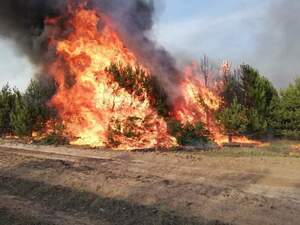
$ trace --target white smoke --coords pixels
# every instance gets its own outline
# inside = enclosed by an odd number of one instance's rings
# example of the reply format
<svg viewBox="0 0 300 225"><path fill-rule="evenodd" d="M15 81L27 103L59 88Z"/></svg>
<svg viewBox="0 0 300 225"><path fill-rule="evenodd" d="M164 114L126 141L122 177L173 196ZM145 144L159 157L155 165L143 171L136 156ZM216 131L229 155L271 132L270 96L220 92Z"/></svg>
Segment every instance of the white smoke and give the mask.
<svg viewBox="0 0 300 225"><path fill-rule="evenodd" d="M262 22L261 30L257 37L257 47L253 61L256 66L272 80L277 87L284 87L294 80L297 75L300 76L300 65L299 61L300 53L300 19L299 15L300 9L300 0L271 0L268 8Z"/></svg>

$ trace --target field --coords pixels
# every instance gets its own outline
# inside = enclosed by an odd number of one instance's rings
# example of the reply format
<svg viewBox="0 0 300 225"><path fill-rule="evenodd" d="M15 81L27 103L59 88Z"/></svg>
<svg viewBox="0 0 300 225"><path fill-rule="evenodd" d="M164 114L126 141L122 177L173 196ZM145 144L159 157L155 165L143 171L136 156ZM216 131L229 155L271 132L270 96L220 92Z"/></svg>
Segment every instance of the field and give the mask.
<svg viewBox="0 0 300 225"><path fill-rule="evenodd" d="M300 220L300 142L278 141L266 144L258 148L226 148L222 150L169 152L113 152L105 150L97 150L63 147L33 146L0 141L0 225L84 225L127 225L131 224L144 225L179 225L199 224L222 225L226 224L249 225L278 225L298 225Z"/></svg>

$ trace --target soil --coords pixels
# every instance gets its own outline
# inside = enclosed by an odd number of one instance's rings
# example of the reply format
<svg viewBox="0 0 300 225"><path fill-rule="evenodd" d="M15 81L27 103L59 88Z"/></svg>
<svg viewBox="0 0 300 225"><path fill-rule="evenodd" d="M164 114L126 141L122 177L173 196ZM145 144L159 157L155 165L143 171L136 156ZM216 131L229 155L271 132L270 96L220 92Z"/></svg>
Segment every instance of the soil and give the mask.
<svg viewBox="0 0 300 225"><path fill-rule="evenodd" d="M0 225L99 225L180 225L200 225L204 224L217 225L233 224L244 225L298 225L300 220L300 158L278 157L212 157L199 152L116 152L101 150L75 149L62 147L47 147L16 144L3 144L0 148Z"/></svg>

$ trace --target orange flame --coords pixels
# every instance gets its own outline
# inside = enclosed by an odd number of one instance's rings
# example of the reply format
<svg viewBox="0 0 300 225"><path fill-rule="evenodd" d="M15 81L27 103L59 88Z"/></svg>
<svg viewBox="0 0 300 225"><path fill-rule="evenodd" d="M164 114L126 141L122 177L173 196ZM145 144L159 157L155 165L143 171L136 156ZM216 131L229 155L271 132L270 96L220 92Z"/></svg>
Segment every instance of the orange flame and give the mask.
<svg viewBox="0 0 300 225"><path fill-rule="evenodd" d="M114 128L116 122L118 125L118 131L114 137L114 144L112 147L120 149L127 149L161 147L167 147L176 146L176 140L168 134L167 124L151 107L145 91L143 100L131 95L114 80L112 75L104 70L113 63L120 63L126 65L130 65L135 68L138 63L137 58L123 44L117 34L107 25L99 31L98 25L103 19L93 10L89 10L79 7L74 12L69 22L73 30L64 40L51 40L55 44L58 57L56 61L50 66L49 70L55 79L58 85L58 91L51 103L57 110L64 123L66 130L75 140L71 143L76 145L107 146L110 142L110 133ZM134 130L135 135L121 135L129 127L125 125L129 119L132 119L131 129ZM72 82L66 79L67 75L71 76Z"/></svg>
<svg viewBox="0 0 300 225"><path fill-rule="evenodd" d="M197 65L193 64L192 66L186 68L180 87L182 94L181 100L179 98L174 111L175 118L185 124L190 123L194 124L198 122L201 122L206 125L207 128L211 135L212 140L220 146L229 142L229 137L223 133L224 131L221 125L216 122L214 113L220 109L222 102L222 98L218 94L217 87L223 84L217 83L213 84L213 87L208 87L203 79L202 80L203 76L197 71ZM233 136L231 140L235 143L258 144L260 143L244 137L237 136ZM228 62L221 67L228 74L229 64ZM222 71L225 75L224 71Z"/></svg>
<svg viewBox="0 0 300 225"><path fill-rule="evenodd" d="M47 68L57 83L57 92L50 103L57 109L67 134L71 138L74 145L107 146L117 149L122 149L126 150L142 148L167 148L177 146L177 140L168 133L168 127L166 122L151 105L151 98L145 90L142 96L136 96L120 86L113 76L106 69L112 64L130 65L133 69L138 69L139 61L133 52L126 48L118 35L103 15L99 15L95 10L88 10L80 6L74 9L69 7L70 18L66 23L68 27L68 34L63 38L56 38L56 32L55 27L61 22L61 18L47 19L48 25L54 27L49 45L55 48L57 57ZM227 138L222 132L222 128L216 122L213 115L221 106L222 100L213 88L208 88L199 75L195 73L195 68L189 66L183 74L179 87L181 94L179 98L175 100L172 116L184 124L201 122L205 124L212 135L213 140L219 144L226 142ZM140 67L150 76L149 70L143 66ZM246 138L241 140L249 142Z"/></svg>

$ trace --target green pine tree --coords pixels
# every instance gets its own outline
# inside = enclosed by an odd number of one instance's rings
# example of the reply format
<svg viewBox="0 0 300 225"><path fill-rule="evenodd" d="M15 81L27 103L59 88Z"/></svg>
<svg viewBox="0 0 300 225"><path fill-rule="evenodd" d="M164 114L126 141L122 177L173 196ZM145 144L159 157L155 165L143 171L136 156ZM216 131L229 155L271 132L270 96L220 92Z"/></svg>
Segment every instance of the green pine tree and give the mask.
<svg viewBox="0 0 300 225"><path fill-rule="evenodd" d="M224 127L225 130L229 137L229 142L232 142L232 135L236 135L245 132L247 127L248 121L245 108L240 104L238 102L237 98L234 98L232 104L228 107L224 108L222 111L217 114L217 117L219 121Z"/></svg>
<svg viewBox="0 0 300 225"><path fill-rule="evenodd" d="M285 90L281 91L281 95L279 100L275 103L277 107L274 107L272 124L275 131L278 136L294 139L300 139L300 78L295 81L295 83L291 85Z"/></svg>
<svg viewBox="0 0 300 225"><path fill-rule="evenodd" d="M50 118L55 117L55 111L54 109L49 107L48 104L49 100L53 94L52 88L44 87L46 86L42 85L40 81L36 80L32 80L25 92L24 97L24 103L27 105L30 116L30 121L32 126L32 130L37 131L38 131L43 128L45 124ZM48 86L52 87L51 85Z"/></svg>
<svg viewBox="0 0 300 225"><path fill-rule="evenodd" d="M229 74L224 77L224 88L222 93L224 101L223 108L230 108L237 103L241 105L244 109L245 115L246 113L247 123L245 133L250 136L255 137L262 137L266 135L270 130L272 126L272 114L276 105L275 103L278 98L278 93L269 80L262 76L260 74L257 70L248 65L241 65L239 70L236 70L234 74ZM233 100L238 101L233 104Z"/></svg>
<svg viewBox="0 0 300 225"><path fill-rule="evenodd" d="M14 107L15 98L15 94L8 84L1 89L0 94L0 135L10 134L12 131L12 127L11 123L10 114L12 111Z"/></svg>
<svg viewBox="0 0 300 225"><path fill-rule="evenodd" d="M32 126L30 112L28 107L24 100L24 99L20 92L17 92L15 101L14 110L11 112L10 117L12 126L14 133L18 136L28 136L30 135L32 130L31 127Z"/></svg>

